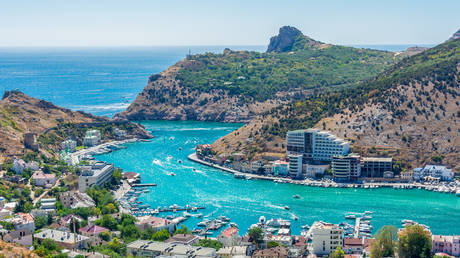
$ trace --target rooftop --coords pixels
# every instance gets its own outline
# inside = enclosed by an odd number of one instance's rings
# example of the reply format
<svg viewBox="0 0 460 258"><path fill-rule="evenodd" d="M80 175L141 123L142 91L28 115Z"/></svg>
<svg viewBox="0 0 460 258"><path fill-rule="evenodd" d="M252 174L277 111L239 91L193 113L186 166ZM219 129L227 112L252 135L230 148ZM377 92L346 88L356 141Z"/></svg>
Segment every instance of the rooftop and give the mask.
<svg viewBox="0 0 460 258"><path fill-rule="evenodd" d="M221 235L227 238L233 237L231 236L235 234L238 235L239 233L239 232L238 228L234 227L229 227L231 228L227 228L223 231L222 231Z"/></svg>
<svg viewBox="0 0 460 258"><path fill-rule="evenodd" d="M47 229L43 231L34 235L34 238L43 239L51 239L57 242L72 244L74 243L74 237L77 242L86 240L90 239L88 237L77 234L67 232L58 230L51 229Z"/></svg>
<svg viewBox="0 0 460 258"><path fill-rule="evenodd" d="M95 225L88 225L84 227L80 229L79 228L79 232L84 233L95 234L93 235L99 234L106 231L109 231L109 229Z"/></svg>
<svg viewBox="0 0 460 258"><path fill-rule="evenodd" d="M362 157L362 160L366 162L392 162L392 158L382 157Z"/></svg>
<svg viewBox="0 0 460 258"><path fill-rule="evenodd" d="M158 217L150 216L139 217L139 222L135 223L140 225L143 224L149 224L153 226L154 227L160 227L168 225L172 223L170 220Z"/></svg>

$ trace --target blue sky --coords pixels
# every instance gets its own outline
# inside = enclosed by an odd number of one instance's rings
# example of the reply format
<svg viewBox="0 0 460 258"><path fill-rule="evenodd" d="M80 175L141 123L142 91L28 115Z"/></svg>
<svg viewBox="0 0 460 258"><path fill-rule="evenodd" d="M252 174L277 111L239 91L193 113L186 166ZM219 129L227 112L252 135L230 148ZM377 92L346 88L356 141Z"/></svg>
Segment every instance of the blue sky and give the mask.
<svg viewBox="0 0 460 258"><path fill-rule="evenodd" d="M282 0L234 0L230 1L206 0L166 0L162 1L148 0L82 0L74 1L52 0L22 0L16 1L0 0L0 46L125 46L210 45L267 45L270 37L276 34L279 28L284 25L295 26L311 37L324 42L340 44L434 44L442 42L460 28L460 0L378 0Z"/></svg>

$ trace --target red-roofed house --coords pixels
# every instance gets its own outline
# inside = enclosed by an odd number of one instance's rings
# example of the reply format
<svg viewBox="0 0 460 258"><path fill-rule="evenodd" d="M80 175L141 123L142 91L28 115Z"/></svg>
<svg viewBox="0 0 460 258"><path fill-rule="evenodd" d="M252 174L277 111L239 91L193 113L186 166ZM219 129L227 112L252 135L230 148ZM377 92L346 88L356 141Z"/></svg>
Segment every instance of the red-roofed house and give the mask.
<svg viewBox="0 0 460 258"><path fill-rule="evenodd" d="M84 227L79 229L79 231L81 235L89 237L93 245L96 245L100 243L101 241L101 239L99 237L101 233L110 231L109 230L109 229L95 225L88 225Z"/></svg>
<svg viewBox="0 0 460 258"><path fill-rule="evenodd" d="M225 246L234 246L239 245L240 239L239 232L238 228L234 227L231 227L227 228L223 231L221 233L217 238L217 240L223 244Z"/></svg>
<svg viewBox="0 0 460 258"><path fill-rule="evenodd" d="M343 249L345 253L350 254L360 254L363 252L364 248L364 239L362 238L344 238L344 245Z"/></svg>
<svg viewBox="0 0 460 258"><path fill-rule="evenodd" d="M138 222L136 222L136 225L141 231L149 229L153 229L157 231L161 230L166 229L171 233L173 233L174 232L176 228L176 224L175 224L170 220L162 218L151 216L143 216L145 217L140 217Z"/></svg>

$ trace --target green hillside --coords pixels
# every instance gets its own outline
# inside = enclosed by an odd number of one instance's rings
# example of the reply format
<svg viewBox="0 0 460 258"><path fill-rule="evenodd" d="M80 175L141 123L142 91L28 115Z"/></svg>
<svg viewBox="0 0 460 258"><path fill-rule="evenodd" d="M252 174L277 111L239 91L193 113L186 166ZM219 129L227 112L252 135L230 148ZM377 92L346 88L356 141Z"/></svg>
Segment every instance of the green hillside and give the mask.
<svg viewBox="0 0 460 258"><path fill-rule="evenodd" d="M318 42L311 48L312 40L303 35L294 40L291 52L274 52L264 53L226 50L223 54L215 54L209 53L189 56L188 61L183 64L176 77L182 86L206 92L216 89L227 90L230 95L240 95L262 101L273 98L276 93L281 91L285 92L294 89L301 90L328 87L346 87L371 78L380 73L399 60L390 52L356 48L325 44Z"/></svg>

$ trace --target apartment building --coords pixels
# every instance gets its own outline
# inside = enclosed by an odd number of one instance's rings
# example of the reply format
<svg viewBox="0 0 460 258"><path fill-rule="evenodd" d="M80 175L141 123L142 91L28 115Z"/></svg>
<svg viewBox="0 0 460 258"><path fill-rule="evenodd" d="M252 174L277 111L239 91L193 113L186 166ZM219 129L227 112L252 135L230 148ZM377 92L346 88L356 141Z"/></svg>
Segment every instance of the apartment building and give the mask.
<svg viewBox="0 0 460 258"><path fill-rule="evenodd" d="M334 180L339 181L354 181L358 179L361 175L361 167L360 156L355 154L350 154L346 156L334 156L331 163L334 177Z"/></svg>
<svg viewBox="0 0 460 258"><path fill-rule="evenodd" d="M289 176L292 178L302 178L303 174L302 170L303 166L303 155L301 154L290 154L288 155L289 159Z"/></svg>
<svg viewBox="0 0 460 258"><path fill-rule="evenodd" d="M350 143L331 134L329 132L310 128L312 129L289 131L287 134L287 154L302 154L304 157L304 162L330 162L333 156L349 154L350 148Z"/></svg>
<svg viewBox="0 0 460 258"><path fill-rule="evenodd" d="M449 236L445 235L432 235L432 239L433 253L445 253L452 256L456 257L460 257L460 235L453 235Z"/></svg>
<svg viewBox="0 0 460 258"><path fill-rule="evenodd" d="M81 174L78 179L79 187L79 191L83 193L89 188L96 186L101 186L110 181L112 177L114 169L113 164L108 164L104 162L95 162L91 165L87 165L78 167L81 169Z"/></svg>
<svg viewBox="0 0 460 258"><path fill-rule="evenodd" d="M343 230L337 225L320 221L314 223L310 229L310 233L312 237L312 241L313 253L317 255L328 255L332 252L339 246L343 246Z"/></svg>
<svg viewBox="0 0 460 258"><path fill-rule="evenodd" d="M77 143L76 141L71 139L67 139L67 140L61 143L61 149L65 151L71 152L75 152L76 151Z"/></svg>

